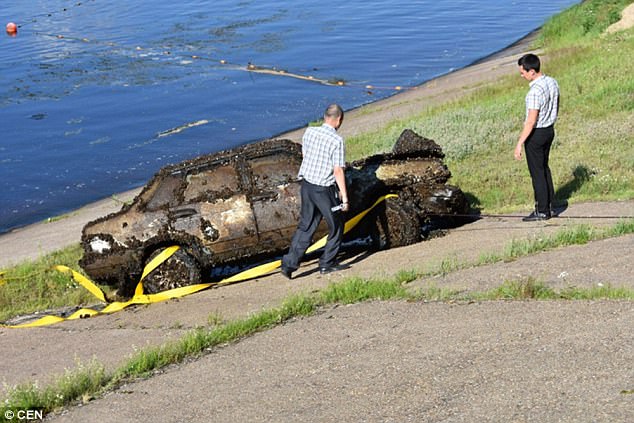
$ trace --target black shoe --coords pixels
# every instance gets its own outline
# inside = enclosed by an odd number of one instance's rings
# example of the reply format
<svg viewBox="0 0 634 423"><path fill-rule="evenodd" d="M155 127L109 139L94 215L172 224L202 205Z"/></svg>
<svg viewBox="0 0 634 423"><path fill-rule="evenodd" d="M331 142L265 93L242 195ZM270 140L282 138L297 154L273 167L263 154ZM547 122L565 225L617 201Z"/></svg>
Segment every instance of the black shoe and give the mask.
<svg viewBox="0 0 634 423"><path fill-rule="evenodd" d="M281 274L288 279L292 279L292 271L289 270L289 269L282 267L281 270Z"/></svg>
<svg viewBox="0 0 634 423"><path fill-rule="evenodd" d="M335 265L323 267L319 267L321 268L319 270L321 275L328 274L334 272L343 270L351 268L349 267L351 266L340 264L339 265Z"/></svg>
<svg viewBox="0 0 634 423"><path fill-rule="evenodd" d="M528 216L522 218L522 221L526 222L547 220L551 218L551 213L549 212L545 213L539 212L533 212Z"/></svg>

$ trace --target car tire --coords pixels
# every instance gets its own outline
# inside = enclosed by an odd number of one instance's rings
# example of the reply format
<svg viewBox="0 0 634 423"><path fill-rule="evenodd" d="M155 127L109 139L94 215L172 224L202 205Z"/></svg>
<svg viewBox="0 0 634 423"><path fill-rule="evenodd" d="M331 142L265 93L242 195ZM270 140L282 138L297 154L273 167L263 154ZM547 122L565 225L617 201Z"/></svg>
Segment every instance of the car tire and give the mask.
<svg viewBox="0 0 634 423"><path fill-rule="evenodd" d="M374 216L374 226L371 232L371 237L373 246L378 249L384 249L398 247L412 244L421 240L421 226L419 217L413 205L406 204L398 198L394 199L387 199L384 206L378 209Z"/></svg>
<svg viewBox="0 0 634 423"><path fill-rule="evenodd" d="M152 294L184 286L201 283L202 277L201 267L197 260L184 248L180 248L171 256L143 279L144 294ZM164 249L156 249L146 260L145 265L146 265Z"/></svg>

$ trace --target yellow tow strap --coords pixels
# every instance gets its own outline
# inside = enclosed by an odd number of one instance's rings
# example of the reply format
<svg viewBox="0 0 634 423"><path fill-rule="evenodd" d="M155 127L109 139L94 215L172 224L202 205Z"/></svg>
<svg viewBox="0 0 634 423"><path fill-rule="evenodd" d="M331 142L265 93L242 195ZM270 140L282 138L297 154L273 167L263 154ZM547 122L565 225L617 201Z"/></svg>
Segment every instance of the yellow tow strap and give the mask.
<svg viewBox="0 0 634 423"><path fill-rule="evenodd" d="M90 292L102 302L107 303L106 307L99 311L87 308L79 309L67 317L49 315L28 323L13 325L0 325L0 327L13 328L21 328L45 326L64 321L90 317L101 314L109 314L122 310L130 305L147 304L165 301L169 299L178 298L215 286L221 286L262 276L270 273L281 266L281 260L277 260L248 269L233 276L226 278L219 282L190 285L164 291L154 294L143 294L143 279L178 250L180 246L172 246L165 249L147 264L135 289L134 295L130 300L123 302L109 302L104 293L94 282L78 272L66 266L60 265L54 266L54 269L64 273L69 273L74 280ZM373 209L384 200L397 197L397 194L389 194L379 198L372 206L358 214L346 222L344 228L344 234L352 229ZM313 252L326 244L327 236L324 236L309 247L307 253Z"/></svg>

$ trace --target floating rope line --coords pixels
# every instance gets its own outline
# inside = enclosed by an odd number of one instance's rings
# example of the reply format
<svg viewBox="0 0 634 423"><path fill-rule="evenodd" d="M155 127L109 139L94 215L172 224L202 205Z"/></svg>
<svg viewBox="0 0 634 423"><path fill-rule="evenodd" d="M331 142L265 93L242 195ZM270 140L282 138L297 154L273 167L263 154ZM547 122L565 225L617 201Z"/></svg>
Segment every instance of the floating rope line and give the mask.
<svg viewBox="0 0 634 423"><path fill-rule="evenodd" d="M365 89L369 95L374 94L372 90L389 91L399 91L415 89L418 86L381 86L364 83L355 83L339 78L326 79L307 74L293 72L273 66L266 66L249 63L247 65L232 63L222 59L221 60L194 54L179 54L177 57L199 60L207 60L213 62L231 69L275 76L287 77L305 81L317 83L328 86L351 87L357 87ZM133 48L113 42L96 40L85 37L81 37L59 34L53 34L41 32L34 32L35 35L47 36L61 40L67 40L128 49L132 51L143 51L147 50L139 46ZM70 12L72 7L79 7L89 1L93 2L96 0L86 0L83 2L80 1L56 11L41 13L26 19L25 23L16 25L19 28L37 22L39 18L47 17L51 17L57 14ZM158 54L168 55L172 55L172 51L166 50Z"/></svg>
<svg viewBox="0 0 634 423"><path fill-rule="evenodd" d="M63 8L59 10L37 14L25 19L23 24L19 24L17 28L21 28L24 26L37 22L39 18L47 17L51 17L57 14L69 12L71 9L71 7L78 7L82 6L86 2L93 2L96 0L86 0L83 2L78 2L69 6Z"/></svg>
<svg viewBox="0 0 634 423"><path fill-rule="evenodd" d="M35 35L43 36L57 39L62 40L76 41L80 42L107 46L124 48L132 50L130 47L125 47L118 44L114 42L105 41L101 41L84 37L78 37L60 34L54 34L42 32L34 32ZM141 48L137 46L136 50L141 50Z"/></svg>
<svg viewBox="0 0 634 423"><path fill-rule="evenodd" d="M184 54L180 53L174 54L169 50L164 50L156 54L183 59L204 60L212 62L228 69L237 70L276 76L288 77L330 86L341 86L350 85L343 79L329 79L319 78L312 75L306 75L292 72L273 66L264 66L251 63L244 65L236 63L231 63L226 60L213 58L195 54ZM149 51L139 46L133 48L112 42L96 40L85 37L79 37L60 34L55 34L40 32L35 32L36 35L44 36L54 38L60 40L66 40L93 44L119 48L137 52L142 51Z"/></svg>
<svg viewBox="0 0 634 423"><path fill-rule="evenodd" d="M303 75L289 72L285 70L278 69L274 67L270 68L259 66L249 63L246 68L249 72L268 74L280 76L285 76L309 81L313 82L317 82L325 85L340 86L346 85L345 81L341 79L337 80L328 80L317 78L313 76L309 75Z"/></svg>
<svg viewBox="0 0 634 423"><path fill-rule="evenodd" d="M233 63L223 59L208 57L203 55L187 53L174 53L169 50L163 50L154 54L160 55L169 56L175 59L182 59L204 60L218 65L218 68L224 68L274 76L287 77L328 86L339 87L354 87L366 89L368 94L374 94L371 90L398 91L416 89L418 86L379 86L370 84L347 81L342 78L330 78L332 79L321 78L308 74L293 72L274 66L270 66L258 65L250 62L246 65L237 63ZM40 32L35 32L36 35L44 36L62 40L73 41L112 47L116 47L134 52L147 51L152 51L141 46L131 47L122 45L114 42L97 40L86 37L80 37L69 35Z"/></svg>

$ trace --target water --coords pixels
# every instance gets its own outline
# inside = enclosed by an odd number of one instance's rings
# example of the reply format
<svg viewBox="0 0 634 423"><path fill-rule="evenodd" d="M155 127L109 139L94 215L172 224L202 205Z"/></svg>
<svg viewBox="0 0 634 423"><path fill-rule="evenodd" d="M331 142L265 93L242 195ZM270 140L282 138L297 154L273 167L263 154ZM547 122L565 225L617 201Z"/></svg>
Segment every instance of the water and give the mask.
<svg viewBox="0 0 634 423"><path fill-rule="evenodd" d="M550 16L578 2L571 0L535 0L530 3L504 0L458 0L450 2L398 0L384 1L350 0L345 2L188 0L177 2L161 0L113 1L94 0L74 1L53 0L4 3L0 10L1 25L13 20L21 26L17 37L0 36L0 232L55 216L102 198L143 184L163 165L276 135L318 118L326 105L334 101L348 109L394 94L396 86L412 86L466 65L514 42L543 23ZM346 81L344 86L331 86L295 78L247 72L245 68L250 63L321 79Z"/></svg>

